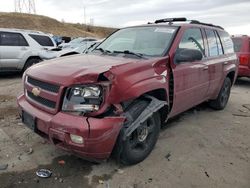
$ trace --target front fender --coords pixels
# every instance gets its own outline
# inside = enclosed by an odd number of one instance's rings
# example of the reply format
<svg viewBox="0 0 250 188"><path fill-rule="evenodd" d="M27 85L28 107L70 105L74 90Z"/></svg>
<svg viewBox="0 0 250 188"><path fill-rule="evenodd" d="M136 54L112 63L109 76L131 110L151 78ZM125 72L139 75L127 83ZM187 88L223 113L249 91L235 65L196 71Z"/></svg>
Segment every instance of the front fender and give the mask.
<svg viewBox="0 0 250 188"><path fill-rule="evenodd" d="M109 95L108 102L112 104L117 104L124 101L137 98L142 95L151 91L158 89L164 89L168 95L168 76L167 72L168 72L166 59L159 59L152 62L146 62L142 64L138 63L131 66L122 66L118 71L117 68L111 71L113 75L112 86ZM127 71L121 71L121 69L125 70Z"/></svg>
<svg viewBox="0 0 250 188"><path fill-rule="evenodd" d="M168 89L167 91L168 81L165 76L158 75L160 76L155 76L155 77L144 80L141 81L134 84L129 88L122 92L124 93L118 100L119 102L130 99L137 98L142 95L151 91L158 89L164 89L168 96Z"/></svg>

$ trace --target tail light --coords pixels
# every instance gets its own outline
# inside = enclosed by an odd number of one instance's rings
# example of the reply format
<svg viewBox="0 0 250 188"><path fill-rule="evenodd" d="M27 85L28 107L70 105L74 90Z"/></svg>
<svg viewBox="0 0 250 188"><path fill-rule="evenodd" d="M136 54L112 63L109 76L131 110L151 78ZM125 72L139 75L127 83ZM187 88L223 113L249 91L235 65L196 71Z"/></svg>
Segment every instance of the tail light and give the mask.
<svg viewBox="0 0 250 188"><path fill-rule="evenodd" d="M250 62L250 57L245 55L240 55L239 58L240 65L248 66Z"/></svg>

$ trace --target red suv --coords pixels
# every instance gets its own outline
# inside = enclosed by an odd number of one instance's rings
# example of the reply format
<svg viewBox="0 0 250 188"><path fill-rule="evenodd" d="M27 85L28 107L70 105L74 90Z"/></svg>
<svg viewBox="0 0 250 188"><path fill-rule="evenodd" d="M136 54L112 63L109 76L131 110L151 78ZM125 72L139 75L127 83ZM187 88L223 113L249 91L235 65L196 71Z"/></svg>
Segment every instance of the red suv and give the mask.
<svg viewBox="0 0 250 188"><path fill-rule="evenodd" d="M135 164L145 159L151 152L157 141L161 125L169 119L205 101L209 101L210 106L218 110L224 109L228 101L231 87L235 80L238 68L237 56L234 52L233 43L228 33L221 27L196 21L188 21L184 18L160 19L146 25L124 28L115 32L104 41L92 52L86 55L78 55L51 60L34 66L28 69L23 76L24 88L24 93L18 97L18 103L23 122L38 134L45 138L49 139L52 143L61 148L77 154L89 159L106 159L113 153L123 164Z"/></svg>
<svg viewBox="0 0 250 188"><path fill-rule="evenodd" d="M241 35L243 36L234 36L232 37L234 45L235 52L237 53L239 60L240 63L239 68L238 76L241 77L250 77L250 40L249 36L245 35Z"/></svg>

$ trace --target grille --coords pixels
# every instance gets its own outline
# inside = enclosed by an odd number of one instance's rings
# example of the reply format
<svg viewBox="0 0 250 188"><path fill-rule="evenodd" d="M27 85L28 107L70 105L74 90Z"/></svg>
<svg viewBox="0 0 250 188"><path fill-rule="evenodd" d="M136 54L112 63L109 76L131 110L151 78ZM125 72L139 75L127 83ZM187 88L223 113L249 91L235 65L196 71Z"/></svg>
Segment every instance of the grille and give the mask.
<svg viewBox="0 0 250 188"><path fill-rule="evenodd" d="M58 92L60 88L60 86L48 83L38 80L34 79L30 77L28 77L27 80L28 83L34 86L36 86L40 88L54 93L58 93Z"/></svg>
<svg viewBox="0 0 250 188"><path fill-rule="evenodd" d="M33 95L34 94L29 91L27 91L27 93L28 97L37 102L47 107L54 109L56 106L56 102L43 98L42 97Z"/></svg>

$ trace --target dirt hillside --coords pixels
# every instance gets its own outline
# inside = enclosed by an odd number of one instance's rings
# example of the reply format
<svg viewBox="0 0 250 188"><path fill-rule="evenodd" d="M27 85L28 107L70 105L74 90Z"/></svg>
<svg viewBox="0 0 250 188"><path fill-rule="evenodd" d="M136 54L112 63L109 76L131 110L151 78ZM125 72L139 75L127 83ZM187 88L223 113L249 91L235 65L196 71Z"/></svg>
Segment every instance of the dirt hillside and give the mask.
<svg viewBox="0 0 250 188"><path fill-rule="evenodd" d="M99 38L105 37L111 33L116 29L113 28L99 27L80 24L63 23L49 17L38 15L27 14L19 13L1 13L0 11L0 28L11 28L26 29L37 30L42 31L47 33L51 33L55 35L68 36L74 37L83 36L92 36L101 37Z"/></svg>

